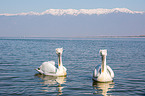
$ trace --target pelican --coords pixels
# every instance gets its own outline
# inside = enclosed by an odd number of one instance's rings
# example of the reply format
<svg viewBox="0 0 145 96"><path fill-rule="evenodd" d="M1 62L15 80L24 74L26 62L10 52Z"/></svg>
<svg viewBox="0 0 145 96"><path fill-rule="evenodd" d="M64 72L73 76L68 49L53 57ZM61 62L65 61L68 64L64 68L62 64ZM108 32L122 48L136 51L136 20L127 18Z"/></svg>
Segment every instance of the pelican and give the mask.
<svg viewBox="0 0 145 96"><path fill-rule="evenodd" d="M40 73L45 75L56 76L66 76L67 73L66 72L67 69L63 66L62 61L62 56L63 48L58 48L56 49L56 53L58 56L58 67L59 68L55 67L55 62L54 61L50 61L42 63L42 64L39 68L35 69Z"/></svg>
<svg viewBox="0 0 145 96"><path fill-rule="evenodd" d="M93 80L100 82L106 82L113 81L114 75L114 73L112 69L107 65L106 66L106 61L107 51L105 48L104 50L100 50L100 54L102 57L102 64L95 67L95 69L93 73Z"/></svg>

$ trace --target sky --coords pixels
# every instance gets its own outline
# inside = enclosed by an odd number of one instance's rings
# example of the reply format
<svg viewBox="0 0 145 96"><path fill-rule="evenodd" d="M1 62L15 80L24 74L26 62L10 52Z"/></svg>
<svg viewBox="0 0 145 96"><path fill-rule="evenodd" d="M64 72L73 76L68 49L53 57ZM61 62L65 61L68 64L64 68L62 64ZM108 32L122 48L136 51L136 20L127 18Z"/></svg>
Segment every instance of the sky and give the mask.
<svg viewBox="0 0 145 96"><path fill-rule="evenodd" d="M106 9L119 8L127 8L133 11L145 11L145 0L0 0L0 14L7 13L16 14L14 13L30 12L30 11L37 12L42 12L48 9L93 9L102 8Z"/></svg>
<svg viewBox="0 0 145 96"><path fill-rule="evenodd" d="M121 36L128 35L126 36L140 35L144 35L145 33L145 29L144 14L140 14L138 15L119 15L114 18L107 15L104 17L92 18L88 17L80 18L79 16L74 17L72 16L70 20L69 17L65 18L61 17L53 16L53 18L48 16L46 20L45 16L39 16L41 17L36 16L35 18L32 16L25 17L21 16L22 17L1 16L0 21L0 37L20 37L18 36L36 37L40 36L45 37L60 37L60 34L65 37L70 36L74 35L74 36L103 36L107 35L114 36ZM145 0L0 0L0 14L6 14L4 13L13 14L22 13L33 12L31 11L40 13L45 11L49 9L95 9L101 8L105 9L122 8L126 8L132 11L144 11L145 13ZM50 22L50 18L52 19L52 22ZM98 19L98 18L102 18L103 19ZM75 35L74 34L76 31Z"/></svg>

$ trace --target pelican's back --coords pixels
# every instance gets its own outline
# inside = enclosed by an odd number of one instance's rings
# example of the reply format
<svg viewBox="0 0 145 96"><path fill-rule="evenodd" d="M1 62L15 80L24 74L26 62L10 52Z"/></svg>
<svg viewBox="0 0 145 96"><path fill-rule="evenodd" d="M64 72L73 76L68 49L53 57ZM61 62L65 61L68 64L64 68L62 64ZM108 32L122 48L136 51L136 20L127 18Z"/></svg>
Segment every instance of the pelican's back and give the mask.
<svg viewBox="0 0 145 96"><path fill-rule="evenodd" d="M45 62L39 67L42 72L43 70L43 72L45 75L51 73L56 73L57 68L55 66L55 62L53 61L47 61L49 62Z"/></svg>

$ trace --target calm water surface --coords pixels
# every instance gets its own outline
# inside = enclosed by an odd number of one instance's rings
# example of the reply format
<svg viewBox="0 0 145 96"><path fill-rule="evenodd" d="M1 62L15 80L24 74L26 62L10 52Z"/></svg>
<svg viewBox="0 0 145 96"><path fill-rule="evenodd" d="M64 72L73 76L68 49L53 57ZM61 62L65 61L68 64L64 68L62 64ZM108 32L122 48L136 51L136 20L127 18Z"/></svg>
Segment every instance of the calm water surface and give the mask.
<svg viewBox="0 0 145 96"><path fill-rule="evenodd" d="M145 95L145 38L107 38L89 39L59 38L27 38L23 39L13 38L0 38L0 96L17 95L40 95L45 96L43 95L53 96L60 95L64 96L69 95L67 96L82 95L82 96L95 95L100 96L104 95L123 96L129 96L133 95L137 96L141 96ZM63 47L64 50L63 55L63 63L66 68L68 73L67 77L57 77L45 76L38 74L35 69L39 67L44 61L52 60L56 61L57 66L57 56L54 49L59 47ZM100 49L107 49L108 51L107 60L107 64L114 70L115 76L114 81L109 83L98 83L92 81L92 73L96 65L101 64L101 58L99 52Z"/></svg>

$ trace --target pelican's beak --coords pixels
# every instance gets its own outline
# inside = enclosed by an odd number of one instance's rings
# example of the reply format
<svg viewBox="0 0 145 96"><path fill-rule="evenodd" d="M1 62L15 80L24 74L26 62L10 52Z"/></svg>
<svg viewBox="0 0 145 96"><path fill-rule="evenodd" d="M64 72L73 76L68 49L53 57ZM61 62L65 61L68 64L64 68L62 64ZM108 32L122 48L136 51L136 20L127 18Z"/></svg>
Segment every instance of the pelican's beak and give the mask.
<svg viewBox="0 0 145 96"><path fill-rule="evenodd" d="M100 69L103 71L101 72L104 72L104 68Z"/></svg>
<svg viewBox="0 0 145 96"><path fill-rule="evenodd" d="M61 63L60 58L60 53L58 53L58 56L59 60L58 58L59 61L58 62L60 67L60 61Z"/></svg>
<svg viewBox="0 0 145 96"><path fill-rule="evenodd" d="M102 64L101 72L102 71L103 73L105 69L104 68L104 64Z"/></svg>

